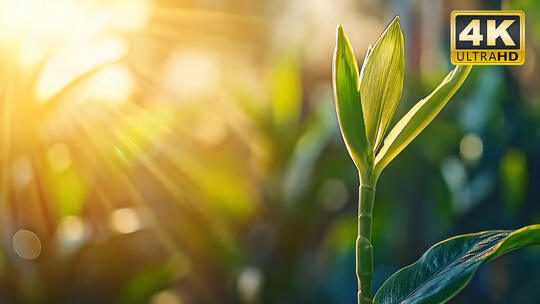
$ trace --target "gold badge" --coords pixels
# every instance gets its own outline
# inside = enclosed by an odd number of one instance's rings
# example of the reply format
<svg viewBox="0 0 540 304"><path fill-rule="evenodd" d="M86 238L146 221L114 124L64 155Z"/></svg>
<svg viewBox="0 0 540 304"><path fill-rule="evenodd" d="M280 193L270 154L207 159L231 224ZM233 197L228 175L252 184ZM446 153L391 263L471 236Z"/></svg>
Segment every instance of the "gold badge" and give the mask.
<svg viewBox="0 0 540 304"><path fill-rule="evenodd" d="M523 11L504 11L453 11L451 14L451 62L455 65L469 64L482 65L520 65L524 63L525 59L525 17Z"/></svg>

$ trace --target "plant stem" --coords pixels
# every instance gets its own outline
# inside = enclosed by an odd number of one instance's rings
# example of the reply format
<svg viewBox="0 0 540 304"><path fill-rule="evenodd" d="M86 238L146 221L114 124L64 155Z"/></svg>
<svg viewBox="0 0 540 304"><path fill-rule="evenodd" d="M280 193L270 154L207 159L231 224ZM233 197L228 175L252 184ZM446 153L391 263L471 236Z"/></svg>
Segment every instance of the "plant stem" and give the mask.
<svg viewBox="0 0 540 304"><path fill-rule="evenodd" d="M356 260L358 284L358 304L372 304L372 287L373 265L373 250L371 242L372 216L375 193L375 188L364 184L361 184L359 188L359 201L358 224L358 235L356 243Z"/></svg>

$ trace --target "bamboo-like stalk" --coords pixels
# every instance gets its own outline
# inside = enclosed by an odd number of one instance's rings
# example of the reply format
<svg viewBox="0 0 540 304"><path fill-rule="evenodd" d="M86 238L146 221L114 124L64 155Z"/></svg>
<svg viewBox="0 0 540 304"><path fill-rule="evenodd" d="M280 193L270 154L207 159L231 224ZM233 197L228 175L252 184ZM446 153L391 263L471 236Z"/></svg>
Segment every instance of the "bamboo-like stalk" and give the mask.
<svg viewBox="0 0 540 304"><path fill-rule="evenodd" d="M356 244L356 270L358 281L358 304L372 304L372 287L373 265L373 248L371 242L372 216L375 193L375 188L369 185L361 184L359 188L358 230L358 234Z"/></svg>

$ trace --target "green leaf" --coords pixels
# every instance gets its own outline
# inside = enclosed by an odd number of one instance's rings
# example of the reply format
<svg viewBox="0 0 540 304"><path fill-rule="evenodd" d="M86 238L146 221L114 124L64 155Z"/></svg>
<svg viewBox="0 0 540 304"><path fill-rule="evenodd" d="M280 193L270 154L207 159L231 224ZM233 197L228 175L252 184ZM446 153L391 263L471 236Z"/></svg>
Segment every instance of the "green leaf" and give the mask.
<svg viewBox="0 0 540 304"><path fill-rule="evenodd" d="M372 50L368 50L368 54L362 68L361 77L360 90L366 130L366 135L373 151L377 150L390 124L400 99L403 87L404 71L404 41L402 32L399 23L399 19L396 15L396 17L379 38Z"/></svg>
<svg viewBox="0 0 540 304"><path fill-rule="evenodd" d="M539 224L512 231L489 231L457 236L438 243L429 249L417 262L398 271L387 280L377 293L374 299L374 304L413 304L426 303L433 304L446 302L461 290L470 280L480 265L510 251L521 247L540 244L540 224Z"/></svg>
<svg viewBox="0 0 540 304"><path fill-rule="evenodd" d="M360 173L367 177L367 173L371 171L371 167L373 163L373 154L367 142L362 107L359 90L359 78L358 67L350 44L340 24L337 29L337 43L334 55L333 68L333 83L337 113L341 131L347 148L352 158Z"/></svg>
<svg viewBox="0 0 540 304"><path fill-rule="evenodd" d="M473 66L458 66L448 74L438 87L430 94L426 97L418 102L394 127L387 136L381 149L377 155L375 161L375 170L376 174L380 173L384 167L404 149L435 117L459 88L468 75L472 67Z"/></svg>

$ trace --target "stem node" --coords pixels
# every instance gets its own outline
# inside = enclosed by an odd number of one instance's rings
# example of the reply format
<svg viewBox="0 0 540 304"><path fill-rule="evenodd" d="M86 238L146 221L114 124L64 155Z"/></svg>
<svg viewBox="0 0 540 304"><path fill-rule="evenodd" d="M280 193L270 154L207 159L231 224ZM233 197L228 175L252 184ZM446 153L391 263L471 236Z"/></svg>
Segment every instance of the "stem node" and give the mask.
<svg viewBox="0 0 540 304"><path fill-rule="evenodd" d="M372 216L375 192L374 187L362 184L359 188L359 202L358 225L358 235L356 243L356 263L357 267L356 272L358 280L358 304L372 304L372 287L373 265L373 248L371 242L371 238Z"/></svg>

